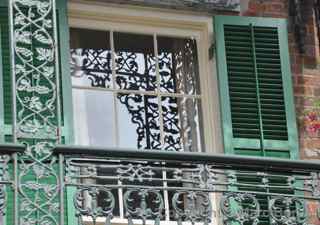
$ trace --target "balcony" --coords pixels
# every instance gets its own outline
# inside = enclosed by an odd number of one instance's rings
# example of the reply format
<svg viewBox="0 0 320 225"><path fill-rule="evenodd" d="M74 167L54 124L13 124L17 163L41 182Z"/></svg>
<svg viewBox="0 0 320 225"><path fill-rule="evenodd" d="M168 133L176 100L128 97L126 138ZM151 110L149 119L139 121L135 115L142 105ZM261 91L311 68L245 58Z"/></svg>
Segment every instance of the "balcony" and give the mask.
<svg viewBox="0 0 320 225"><path fill-rule="evenodd" d="M320 223L315 212L308 209L319 209L320 191L320 164L315 162L298 161L217 155L152 151L109 150L103 149L90 149L79 147L70 147L60 146L53 151L59 155L61 173L64 173L63 185L68 193L72 195L75 216L79 224L109 224L118 222L128 224L153 224L157 225L161 223L188 224L216 224L220 223L231 224L301 224Z"/></svg>
<svg viewBox="0 0 320 225"><path fill-rule="evenodd" d="M270 159L248 157L155 151L144 151L97 149L72 146L57 146L53 152L57 159L55 165L59 165L58 174L56 194L60 199L60 204L66 207L59 207L61 217L59 224L97 225L126 224L130 225L137 224L176 224L180 225L189 224L236 224L243 225L286 224L290 225L319 224L320 194L320 163L316 162ZM15 194L19 192L18 179L20 166L16 156L24 151L24 147L19 145L5 145L0 147L1 158L0 163L1 178L0 183L0 218L7 214L12 214L17 217L17 206L8 209L7 205L11 205L10 200L15 202L17 198L8 198L6 191L12 189Z"/></svg>

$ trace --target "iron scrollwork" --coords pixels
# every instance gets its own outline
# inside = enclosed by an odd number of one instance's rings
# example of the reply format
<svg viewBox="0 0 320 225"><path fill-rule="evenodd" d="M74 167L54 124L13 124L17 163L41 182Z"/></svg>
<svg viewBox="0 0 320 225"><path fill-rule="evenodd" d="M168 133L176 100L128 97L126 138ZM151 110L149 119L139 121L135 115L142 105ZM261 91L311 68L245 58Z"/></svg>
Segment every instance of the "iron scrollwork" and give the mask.
<svg viewBox="0 0 320 225"><path fill-rule="evenodd" d="M92 187L86 187L84 188L79 188L74 195L74 200L73 200L76 211L76 217L78 217L79 222L81 225L85 223L83 223L83 217L86 216L91 218L94 225L96 224L98 217L102 218L105 222L105 224L111 224L110 222L113 216L113 211L115 204L115 200L114 196L110 190L105 188L98 187L100 188ZM97 206L97 198L103 198L103 206ZM101 196L103 193L103 197Z"/></svg>
<svg viewBox="0 0 320 225"><path fill-rule="evenodd" d="M241 194L243 193L228 193L222 197L220 203L220 207L222 212L225 217L224 220L226 224L232 224L232 222L238 222L242 225L248 222L252 223L253 225L257 225L259 222L260 209L260 205L257 199L254 195L247 193Z"/></svg>
<svg viewBox="0 0 320 225"><path fill-rule="evenodd" d="M16 87L17 126L16 128L17 136L23 138L51 138L57 136L57 91L55 60L56 41L54 39L54 35L55 29L53 21L54 16L53 7L54 2L49 0L45 1L31 0L12 0L13 10L13 19L14 51Z"/></svg>
<svg viewBox="0 0 320 225"><path fill-rule="evenodd" d="M18 156L18 191L17 200L20 204L18 206L19 210L15 219L18 224L31 225L35 224L58 225L61 215L60 216L59 188L58 184L59 178L57 168L57 162L51 151L54 145L60 141L60 105L58 96L59 84L59 75L57 38L57 33L55 0L10 0L10 14L12 43L12 60L13 64L12 71L14 94L12 99L15 113L13 117L14 131L13 140L26 145L27 149L25 153Z"/></svg>
<svg viewBox="0 0 320 225"><path fill-rule="evenodd" d="M175 212L175 218L179 225L181 225L183 221L189 221L193 225L198 222L205 224L203 225L207 225L211 222L212 212L212 208L210 196L208 193L197 191L177 191L173 196L172 200L172 204Z"/></svg>
<svg viewBox="0 0 320 225"><path fill-rule="evenodd" d="M137 180L140 182L144 182L142 181L147 180L151 181L155 175L155 173L151 167L141 164L134 165L130 163L131 164L125 165L119 165L119 168L117 169L117 173L119 177L119 180L123 181L124 180L134 181Z"/></svg>
<svg viewBox="0 0 320 225"><path fill-rule="evenodd" d="M6 201L7 200L6 197L5 189L4 185L0 185L0 216L1 216L5 215Z"/></svg>
<svg viewBox="0 0 320 225"><path fill-rule="evenodd" d="M8 162L9 164L10 157L6 155L2 155L1 157L0 155L0 182L3 182L1 183L0 184L0 216L1 216L5 215L5 211L6 207L7 197L5 189L8 184L7 181L8 183L11 179L8 169L9 169Z"/></svg>
<svg viewBox="0 0 320 225"><path fill-rule="evenodd" d="M198 162L168 159L150 160L145 158L137 159L110 156L106 158L94 158L95 160L83 158L67 158L67 174L66 185L91 188L105 188L111 191L119 201L115 201L114 215L127 220L130 225L140 220L144 224L151 222L157 225L162 221L174 221L180 224L187 222L194 224L211 224L216 219L215 215L222 215L224 223L228 225L238 223L242 225L249 224L257 225L267 219L274 224L305 225L305 220L307 207L305 203L310 200L313 206L316 201L320 201L320 197L317 192L320 178L318 170L306 170L302 173L297 174L276 172L265 169L254 172L250 170L235 168L231 166L212 163ZM105 171L107 174L96 172L90 173L80 172L89 170L94 171ZM215 209L212 204L216 200L221 204ZM83 181L87 179L96 181L90 183ZM81 199L77 201L84 203L86 199Z"/></svg>
<svg viewBox="0 0 320 225"><path fill-rule="evenodd" d="M272 224L277 224L298 225L306 224L307 218L307 214L306 207L304 201L304 200L296 198L279 196L281 197L273 197L269 202L269 210Z"/></svg>
<svg viewBox="0 0 320 225"><path fill-rule="evenodd" d="M129 189L125 192L124 197L124 204L129 225L133 225L133 218L141 219L144 225L146 224L146 219L154 220L154 225L160 225L160 219L162 218L164 207L164 203L163 198L159 190L153 189Z"/></svg>
<svg viewBox="0 0 320 225"><path fill-rule="evenodd" d="M305 181L305 184L306 188L307 188L312 192L314 196L320 196L320 173L311 173L311 174L310 178Z"/></svg>

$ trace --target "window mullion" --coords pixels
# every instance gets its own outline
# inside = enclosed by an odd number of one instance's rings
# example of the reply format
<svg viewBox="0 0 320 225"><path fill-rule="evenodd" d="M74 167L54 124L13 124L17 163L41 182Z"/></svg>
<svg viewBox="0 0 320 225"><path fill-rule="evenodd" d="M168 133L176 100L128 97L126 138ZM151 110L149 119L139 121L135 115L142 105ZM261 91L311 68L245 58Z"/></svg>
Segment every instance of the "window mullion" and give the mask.
<svg viewBox="0 0 320 225"><path fill-rule="evenodd" d="M74 89L91 90L107 92L113 92L119 94L137 94L149 96L154 96L169 97L182 98L186 98L201 99L201 95L194 95L188 94L188 95L181 93L160 93L156 91L145 91L141 90L121 89L106 88L98 87L87 87L79 85L73 85L72 88Z"/></svg>
<svg viewBox="0 0 320 225"><path fill-rule="evenodd" d="M160 92L160 83L161 81L159 69L158 47L157 38L157 34L155 34L153 35L154 43L154 51L156 66L156 76L157 86L156 90L158 102L159 113L159 117L160 135L160 140L161 146L163 149L164 145L164 130L163 123L162 104L162 100Z"/></svg>
<svg viewBox="0 0 320 225"><path fill-rule="evenodd" d="M112 69L112 81L113 89L115 90L116 88L116 68L115 55L114 36L114 32L112 29L110 32L110 39L111 55L112 63L111 67ZM119 94L115 91L116 92L113 92L113 98L114 124L114 130L115 146L118 147L119 147L119 135L118 122L117 103L117 94Z"/></svg>

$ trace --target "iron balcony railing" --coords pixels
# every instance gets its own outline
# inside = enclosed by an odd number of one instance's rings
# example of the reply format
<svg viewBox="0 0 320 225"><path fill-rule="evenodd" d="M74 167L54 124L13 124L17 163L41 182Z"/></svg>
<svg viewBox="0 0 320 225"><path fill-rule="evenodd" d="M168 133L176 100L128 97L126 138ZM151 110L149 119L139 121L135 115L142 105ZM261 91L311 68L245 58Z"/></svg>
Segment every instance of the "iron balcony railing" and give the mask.
<svg viewBox="0 0 320 225"><path fill-rule="evenodd" d="M3 218L6 213L7 204L9 201L6 193L10 191L14 193L14 198L13 196L12 201L14 201L17 190L18 169L17 166L17 154L20 153L20 154L24 152L25 150L25 146L20 144L1 144L0 147L0 224L4 224L2 222Z"/></svg>
<svg viewBox="0 0 320 225"><path fill-rule="evenodd" d="M59 157L61 181L61 201L67 201L69 222L70 216L74 218L73 224L146 224L174 223L179 224L239 224L243 225L270 224L285 224L289 225L308 224L319 224L320 220L316 212L320 207L320 162L286 160L248 157L155 151L112 150L71 146L57 146L54 151Z"/></svg>

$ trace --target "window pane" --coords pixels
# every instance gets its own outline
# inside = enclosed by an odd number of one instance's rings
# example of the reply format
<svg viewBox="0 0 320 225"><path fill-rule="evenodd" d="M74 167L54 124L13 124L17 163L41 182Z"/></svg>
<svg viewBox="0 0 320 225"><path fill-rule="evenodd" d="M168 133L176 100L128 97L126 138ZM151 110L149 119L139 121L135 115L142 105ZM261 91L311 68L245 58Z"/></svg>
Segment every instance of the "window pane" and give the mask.
<svg viewBox="0 0 320 225"><path fill-rule="evenodd" d="M162 111L164 131L164 144L163 149L171 151L180 151L197 152L201 151L202 141L202 136L200 131L201 126L200 109L201 108L199 100L191 98L162 97Z"/></svg>
<svg viewBox="0 0 320 225"><path fill-rule="evenodd" d="M170 151L200 151L202 144L201 134L200 101L188 95L195 95L199 94L197 47L195 40L186 38L158 37L159 65L160 85L157 78L154 38L154 35L146 35L116 32L112 34L108 32L82 29L71 29L71 59L76 137L76 144L109 147L117 147L137 149L158 149ZM112 68L111 35L113 35L114 45L115 66ZM107 89L102 93L95 88L113 88L113 81L118 89L123 89L127 91ZM158 84L162 95L154 93L144 93L148 91L157 91ZM112 79L112 69L115 69L116 78ZM164 97L163 93L170 93L170 97Z"/></svg>
<svg viewBox="0 0 320 225"><path fill-rule="evenodd" d="M70 51L71 59L71 67L72 85L82 86L97 87L107 88L112 87L112 62L110 44L110 39L109 32L102 31L98 31L82 29L78 29L72 28L70 31L71 39L70 37L71 53Z"/></svg>
<svg viewBox="0 0 320 225"><path fill-rule="evenodd" d="M156 75L155 62L154 51L153 36L143 35L124 33L114 33L115 48L116 54L116 72L117 76L116 80L118 85L120 89L151 91L155 90L156 86Z"/></svg>
<svg viewBox="0 0 320 225"><path fill-rule="evenodd" d="M158 103L158 98L154 96L146 96L134 94L120 94L117 96L118 102L118 118L120 147L132 148L139 149L161 149L160 140L159 110Z"/></svg>
<svg viewBox="0 0 320 225"><path fill-rule="evenodd" d="M115 147L114 115L113 106L113 95L114 94L100 91L73 89L73 103L75 130L75 134L76 144L82 145Z"/></svg>
<svg viewBox="0 0 320 225"><path fill-rule="evenodd" d="M199 75L198 61L197 54L197 45L195 40L189 39L166 37L157 37L158 47L158 51L159 67L161 90L163 92L176 93L191 94L200 94L199 83L198 79Z"/></svg>

